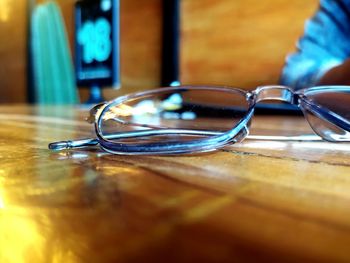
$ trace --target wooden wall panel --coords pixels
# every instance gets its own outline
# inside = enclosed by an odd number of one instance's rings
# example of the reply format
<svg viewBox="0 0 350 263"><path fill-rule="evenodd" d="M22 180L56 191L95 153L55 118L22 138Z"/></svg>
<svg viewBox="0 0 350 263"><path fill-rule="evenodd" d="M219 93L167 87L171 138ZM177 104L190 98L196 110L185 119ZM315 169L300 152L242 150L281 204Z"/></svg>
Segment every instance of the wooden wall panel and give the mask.
<svg viewBox="0 0 350 263"><path fill-rule="evenodd" d="M276 83L286 54L294 48L294 43L303 30L304 20L312 14L317 6L318 0L267 0L263 1L249 0L181 0L181 66L180 70L182 83L195 84L214 84L239 86L245 88L250 88L260 84ZM119 91L111 90L103 91L108 99L121 94L138 90L156 87L160 84L161 60L161 0L121 0L121 77L122 87ZM26 37L27 19L26 0L15 1L0 0L0 10L8 10L9 18L0 20L0 102L26 102ZM73 8L74 0L57 0L62 10L71 46L73 42L74 28ZM83 102L87 96L83 91Z"/></svg>
<svg viewBox="0 0 350 263"><path fill-rule="evenodd" d="M25 102L27 96L25 87L26 83L26 72L27 68L26 61L26 38L27 16L27 0L15 0L15 4L13 0L1 0L0 3L0 103L9 102Z"/></svg>
<svg viewBox="0 0 350 263"><path fill-rule="evenodd" d="M295 42L302 33L305 19L312 15L317 8L318 0L266 0L262 1L250 0L237 0L233 1L227 0L182 0L181 62L181 83L228 85L246 88L252 88L262 84L277 83L286 54L294 49Z"/></svg>
<svg viewBox="0 0 350 263"><path fill-rule="evenodd" d="M159 85L160 79L161 43L161 21L162 17L161 4L161 0L121 0L121 74L122 86L130 89L142 87L153 87Z"/></svg>

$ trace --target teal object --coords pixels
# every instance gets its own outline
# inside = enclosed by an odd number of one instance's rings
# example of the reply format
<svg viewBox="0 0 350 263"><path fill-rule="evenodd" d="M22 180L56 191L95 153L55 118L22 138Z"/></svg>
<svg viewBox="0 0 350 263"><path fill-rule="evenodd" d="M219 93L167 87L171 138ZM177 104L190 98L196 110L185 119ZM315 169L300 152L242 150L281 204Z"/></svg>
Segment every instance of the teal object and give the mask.
<svg viewBox="0 0 350 263"><path fill-rule="evenodd" d="M106 18L99 18L94 22L89 20L84 23L78 34L78 42L83 48L83 58L84 62L88 64L93 62L95 60L99 62L105 62L110 56L112 52L112 43L110 37L112 30L111 26Z"/></svg>
<svg viewBox="0 0 350 263"><path fill-rule="evenodd" d="M32 15L32 53L35 100L36 103L43 104L74 104L79 103L78 95L78 91L75 83L74 70L66 33L61 13L57 3L50 1L36 6Z"/></svg>

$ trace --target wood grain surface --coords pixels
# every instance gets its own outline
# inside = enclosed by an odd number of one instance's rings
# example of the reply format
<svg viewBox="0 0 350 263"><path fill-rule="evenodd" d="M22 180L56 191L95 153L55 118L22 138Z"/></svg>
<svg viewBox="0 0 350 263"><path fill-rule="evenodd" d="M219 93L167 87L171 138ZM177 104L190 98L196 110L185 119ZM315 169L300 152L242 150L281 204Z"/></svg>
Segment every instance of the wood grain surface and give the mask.
<svg viewBox="0 0 350 263"><path fill-rule="evenodd" d="M47 149L47 144L52 141L93 136L92 127L83 121L88 111L81 108L55 107L1 106L0 113L0 262L12 263L17 262L261 262L350 262L350 168L349 164L350 150L349 144L335 144L324 142L284 142L249 140L212 153L182 156L119 156L107 154L97 148L62 152L53 152ZM256 116L253 122L252 134L290 134L309 133L310 129L302 117Z"/></svg>
<svg viewBox="0 0 350 263"><path fill-rule="evenodd" d="M2 0L0 3L0 63L0 103L11 102L26 102L27 94L26 95L27 76L26 71L27 73L27 25L28 27L27 5L29 1L21 0L17 0L16 2L9 0Z"/></svg>

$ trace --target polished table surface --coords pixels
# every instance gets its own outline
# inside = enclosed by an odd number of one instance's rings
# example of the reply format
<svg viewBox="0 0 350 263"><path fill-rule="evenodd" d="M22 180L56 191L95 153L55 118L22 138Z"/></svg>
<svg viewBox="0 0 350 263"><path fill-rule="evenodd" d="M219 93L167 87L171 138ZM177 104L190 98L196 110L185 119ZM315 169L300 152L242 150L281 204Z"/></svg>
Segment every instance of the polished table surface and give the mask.
<svg viewBox="0 0 350 263"><path fill-rule="evenodd" d="M94 136L92 126L83 121L88 112L84 109L71 107L33 107L19 106L0 106L0 262L161 262L350 262L350 144L335 144L324 142L289 142L249 140L212 153L183 156L119 156L107 154L97 148L54 153L46 148L50 141ZM255 116L252 126L252 134L296 134L309 133L310 129L304 119L298 116Z"/></svg>

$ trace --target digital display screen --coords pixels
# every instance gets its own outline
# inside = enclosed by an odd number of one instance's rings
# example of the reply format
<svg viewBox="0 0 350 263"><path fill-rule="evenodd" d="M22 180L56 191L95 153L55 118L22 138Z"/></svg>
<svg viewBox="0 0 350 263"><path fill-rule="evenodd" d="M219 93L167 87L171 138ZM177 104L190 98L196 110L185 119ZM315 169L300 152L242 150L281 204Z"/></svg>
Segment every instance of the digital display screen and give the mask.
<svg viewBox="0 0 350 263"><path fill-rule="evenodd" d="M76 3L75 18L75 63L77 84L81 86L90 86L94 85L101 86L110 86L119 87L119 0L85 0Z"/></svg>

